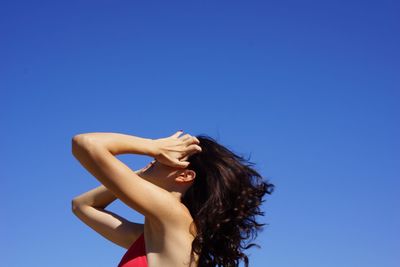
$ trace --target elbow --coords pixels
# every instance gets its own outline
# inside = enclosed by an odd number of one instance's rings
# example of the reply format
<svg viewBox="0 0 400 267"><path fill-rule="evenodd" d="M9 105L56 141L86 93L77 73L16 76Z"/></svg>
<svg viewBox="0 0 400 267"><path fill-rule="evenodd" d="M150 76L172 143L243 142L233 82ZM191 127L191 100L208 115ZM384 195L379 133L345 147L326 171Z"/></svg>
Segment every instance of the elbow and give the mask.
<svg viewBox="0 0 400 267"><path fill-rule="evenodd" d="M86 149L90 143L90 139L87 134L78 134L74 136L73 137L71 141L71 150L72 154L76 157L82 152L82 149Z"/></svg>
<svg viewBox="0 0 400 267"><path fill-rule="evenodd" d="M79 204L74 198L71 202L71 209L74 214L78 214L77 213L79 210Z"/></svg>
<svg viewBox="0 0 400 267"><path fill-rule="evenodd" d="M73 214L76 214L78 211L78 206L75 200L72 200L71 203L71 210Z"/></svg>
<svg viewBox="0 0 400 267"><path fill-rule="evenodd" d="M76 199L72 199L71 204L71 209L72 213L75 213L73 214L78 215L82 209L82 208L84 205L83 203Z"/></svg>
<svg viewBox="0 0 400 267"><path fill-rule="evenodd" d="M85 134L78 134L74 136L73 136L71 141L72 147L81 146L85 143L87 143L88 136Z"/></svg>

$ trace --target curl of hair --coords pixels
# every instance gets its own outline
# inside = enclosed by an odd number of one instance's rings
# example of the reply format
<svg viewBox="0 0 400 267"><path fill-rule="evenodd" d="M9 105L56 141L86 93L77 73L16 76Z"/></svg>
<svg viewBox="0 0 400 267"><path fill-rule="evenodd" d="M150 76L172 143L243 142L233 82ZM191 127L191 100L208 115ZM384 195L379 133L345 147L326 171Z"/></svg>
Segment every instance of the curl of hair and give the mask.
<svg viewBox="0 0 400 267"><path fill-rule="evenodd" d="M263 181L263 177L252 167L254 163L236 154L220 144L214 139L206 135L197 135L202 151L194 154L188 158L189 164L187 168L196 172L196 177L192 185L186 192L182 198L182 202L190 211L197 234L192 243L192 258L195 252L199 257L198 267L205 267L223 266L227 267L238 266L242 259L247 267L250 261L243 250L254 246L261 248L256 243L249 243L257 237L257 232L262 229L265 224L261 224L256 221L256 215L264 215L259 206L264 202L263 198L265 194L271 194L275 186L267 181Z"/></svg>

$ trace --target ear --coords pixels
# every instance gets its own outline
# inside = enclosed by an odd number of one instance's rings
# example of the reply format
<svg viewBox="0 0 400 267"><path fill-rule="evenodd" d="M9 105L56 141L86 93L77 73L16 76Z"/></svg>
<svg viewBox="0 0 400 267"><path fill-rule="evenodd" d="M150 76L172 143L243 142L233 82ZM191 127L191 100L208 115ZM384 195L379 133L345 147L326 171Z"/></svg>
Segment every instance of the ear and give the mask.
<svg viewBox="0 0 400 267"><path fill-rule="evenodd" d="M191 182L195 179L196 175L196 174L193 170L187 169L186 169L177 176L175 180L178 182L186 183Z"/></svg>

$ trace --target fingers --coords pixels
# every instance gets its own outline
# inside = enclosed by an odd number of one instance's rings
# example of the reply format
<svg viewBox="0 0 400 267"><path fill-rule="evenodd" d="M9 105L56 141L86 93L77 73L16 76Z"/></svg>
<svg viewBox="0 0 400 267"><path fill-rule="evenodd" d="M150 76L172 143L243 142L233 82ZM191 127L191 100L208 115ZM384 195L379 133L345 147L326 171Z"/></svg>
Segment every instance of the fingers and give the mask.
<svg viewBox="0 0 400 267"><path fill-rule="evenodd" d="M195 145L188 146L183 152L183 156L178 160L183 161L185 161L192 155L196 153L198 153L202 151L202 148L200 146L193 144Z"/></svg>
<svg viewBox="0 0 400 267"><path fill-rule="evenodd" d="M197 138L188 134L185 135L180 138L185 144L186 145L188 145L192 143L199 144L200 142Z"/></svg>
<svg viewBox="0 0 400 267"><path fill-rule="evenodd" d="M180 130L178 131L171 136L172 137L178 138L180 134L181 135L183 132L184 131Z"/></svg>
<svg viewBox="0 0 400 267"><path fill-rule="evenodd" d="M188 147L185 151L185 156L180 160L186 160L192 155L196 153L198 153L202 151L201 147L197 145L192 145Z"/></svg>
<svg viewBox="0 0 400 267"><path fill-rule="evenodd" d="M193 145L189 145L186 149L186 151L188 151L201 152L202 150L202 149L199 145L195 144L191 144Z"/></svg>
<svg viewBox="0 0 400 267"><path fill-rule="evenodd" d="M186 134L182 136L179 136L184 132L181 130L179 130L170 137L172 137L177 138L184 142L185 142L185 144L195 143L199 144L201 142L194 136L189 135L191 134Z"/></svg>
<svg viewBox="0 0 400 267"><path fill-rule="evenodd" d="M200 144L200 141L194 136L192 136L192 137L194 141L195 142L193 143Z"/></svg>
<svg viewBox="0 0 400 267"><path fill-rule="evenodd" d="M191 138L191 135L190 134L186 134L178 138L181 139L179 140L185 141Z"/></svg>
<svg viewBox="0 0 400 267"><path fill-rule="evenodd" d="M181 168L185 168L191 163L187 161L176 161L174 162L175 166L176 167Z"/></svg>

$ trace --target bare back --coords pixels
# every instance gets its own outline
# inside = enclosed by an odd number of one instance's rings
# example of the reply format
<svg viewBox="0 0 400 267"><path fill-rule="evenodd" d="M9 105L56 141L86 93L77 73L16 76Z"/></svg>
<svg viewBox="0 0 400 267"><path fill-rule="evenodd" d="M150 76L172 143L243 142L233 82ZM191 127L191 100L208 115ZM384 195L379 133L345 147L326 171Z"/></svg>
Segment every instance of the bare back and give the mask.
<svg viewBox="0 0 400 267"><path fill-rule="evenodd" d="M191 254L192 242L194 238L190 231L190 225L193 220L189 212L185 212L180 221L183 222L179 225L167 226L162 225L158 222L152 221L149 218L145 217L144 230L144 234L148 266L153 267L161 266L166 267L198 267L198 255L195 253L195 258L191 260L190 255ZM192 227L192 231L196 230Z"/></svg>

